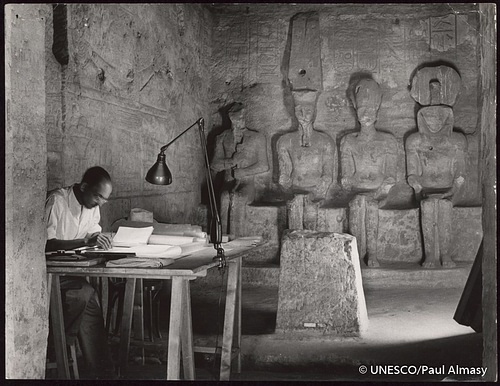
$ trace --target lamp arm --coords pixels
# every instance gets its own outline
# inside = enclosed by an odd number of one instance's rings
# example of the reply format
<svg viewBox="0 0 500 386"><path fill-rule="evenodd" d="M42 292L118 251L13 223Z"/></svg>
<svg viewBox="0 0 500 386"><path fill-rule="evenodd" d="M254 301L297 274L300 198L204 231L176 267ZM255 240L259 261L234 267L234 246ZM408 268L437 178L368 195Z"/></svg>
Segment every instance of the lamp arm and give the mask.
<svg viewBox="0 0 500 386"><path fill-rule="evenodd" d="M201 145L203 149L205 163L207 183L209 198L210 207L213 219L215 228L210 230L215 232L210 236L214 236L213 242L216 249L219 247L222 241L222 229L220 217L217 206L213 182L210 170L210 163L208 155L207 146L204 129L204 121L201 117L198 122Z"/></svg>
<svg viewBox="0 0 500 386"><path fill-rule="evenodd" d="M168 143L160 148L160 153L162 153L173 143L179 138L196 125L200 123L200 121L203 121L203 118L201 118L199 119L189 127L182 132L173 139Z"/></svg>

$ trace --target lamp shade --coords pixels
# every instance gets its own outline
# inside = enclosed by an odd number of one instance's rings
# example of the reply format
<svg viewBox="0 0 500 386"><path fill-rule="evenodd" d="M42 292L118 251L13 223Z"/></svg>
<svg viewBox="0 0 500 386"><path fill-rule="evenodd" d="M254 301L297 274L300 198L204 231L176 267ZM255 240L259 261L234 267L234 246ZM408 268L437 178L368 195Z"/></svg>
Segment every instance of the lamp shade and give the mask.
<svg viewBox="0 0 500 386"><path fill-rule="evenodd" d="M168 185L172 183L172 176L170 171L165 161L165 155L162 151L158 156L155 164L151 167L147 173L146 177L146 181L152 184L159 185Z"/></svg>

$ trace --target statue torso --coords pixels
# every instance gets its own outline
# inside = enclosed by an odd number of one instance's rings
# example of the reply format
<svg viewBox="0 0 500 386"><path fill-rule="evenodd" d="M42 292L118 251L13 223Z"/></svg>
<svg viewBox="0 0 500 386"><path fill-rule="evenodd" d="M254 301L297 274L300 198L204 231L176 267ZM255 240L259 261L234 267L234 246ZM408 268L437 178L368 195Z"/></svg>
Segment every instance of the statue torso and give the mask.
<svg viewBox="0 0 500 386"><path fill-rule="evenodd" d="M293 167L291 176L292 182L292 189L300 191L300 190L309 191L315 187L322 176L324 163L328 162L333 164L334 160L329 148L331 145L329 137L325 134L321 133L317 131L313 131L311 135L311 145L308 147L301 146L301 133L298 131L283 135L281 142L281 146L286 148L290 157Z"/></svg>
<svg viewBox="0 0 500 386"><path fill-rule="evenodd" d="M349 160L343 162L351 162L354 169L354 174L350 176L343 174L349 172L347 164L342 165L342 177L349 179L352 189L360 191L370 191L378 189L382 184L386 177L385 170L387 160L386 156L390 154L397 154L397 144L395 139L391 134L385 133L377 132L371 137L366 137L356 133L348 134L341 148L342 156L346 155Z"/></svg>

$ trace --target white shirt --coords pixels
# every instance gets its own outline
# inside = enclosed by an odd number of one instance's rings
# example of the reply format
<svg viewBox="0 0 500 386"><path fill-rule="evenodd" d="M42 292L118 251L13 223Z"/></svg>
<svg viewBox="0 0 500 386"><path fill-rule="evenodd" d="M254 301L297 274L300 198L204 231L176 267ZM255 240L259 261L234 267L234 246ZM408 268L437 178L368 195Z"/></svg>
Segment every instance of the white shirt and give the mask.
<svg viewBox="0 0 500 386"><path fill-rule="evenodd" d="M53 190L46 201L45 208L45 216L47 227L47 240L55 239L66 240L71 240L83 238L89 234L103 231L99 224L100 218L100 214L99 205L91 209L86 208L79 203L73 191L73 186Z"/></svg>

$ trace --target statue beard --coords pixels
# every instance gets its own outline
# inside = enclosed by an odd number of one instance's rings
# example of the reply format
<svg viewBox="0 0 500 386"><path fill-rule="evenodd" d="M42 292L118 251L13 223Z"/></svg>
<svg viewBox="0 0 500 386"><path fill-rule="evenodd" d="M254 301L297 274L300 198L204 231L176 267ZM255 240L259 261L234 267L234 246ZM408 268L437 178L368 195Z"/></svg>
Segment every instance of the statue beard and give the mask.
<svg viewBox="0 0 500 386"><path fill-rule="evenodd" d="M312 122L308 122L303 124L299 122L299 124L302 130L301 129L302 134L301 139L301 146L304 147L310 147L311 145L311 138L313 129L313 125Z"/></svg>

